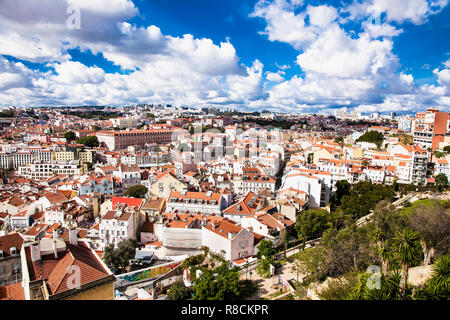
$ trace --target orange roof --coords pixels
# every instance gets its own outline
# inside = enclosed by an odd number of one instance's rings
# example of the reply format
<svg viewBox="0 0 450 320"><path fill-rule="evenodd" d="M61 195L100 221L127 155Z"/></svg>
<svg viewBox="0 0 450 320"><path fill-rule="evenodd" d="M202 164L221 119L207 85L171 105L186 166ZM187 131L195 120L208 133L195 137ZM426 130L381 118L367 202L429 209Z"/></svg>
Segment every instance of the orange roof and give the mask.
<svg viewBox="0 0 450 320"><path fill-rule="evenodd" d="M114 210L117 204L119 203L123 203L130 207L135 207L140 208L141 205L143 201L143 199L136 198L118 197L112 197L111 202L112 200L112 209Z"/></svg>
<svg viewBox="0 0 450 320"><path fill-rule="evenodd" d="M225 219L215 222L209 225L205 226L205 228L225 238L229 239L228 234L231 234L232 236L233 237L239 233L243 228L235 224L235 222L225 218Z"/></svg>
<svg viewBox="0 0 450 320"><path fill-rule="evenodd" d="M259 204L262 200L262 198L257 196L257 195L252 192L249 192L243 199L227 208L223 210L223 214L244 215L250 215L254 213Z"/></svg>
<svg viewBox="0 0 450 320"><path fill-rule="evenodd" d="M16 283L12 284L2 287L0 287L0 300L25 300L24 289L21 282Z"/></svg>

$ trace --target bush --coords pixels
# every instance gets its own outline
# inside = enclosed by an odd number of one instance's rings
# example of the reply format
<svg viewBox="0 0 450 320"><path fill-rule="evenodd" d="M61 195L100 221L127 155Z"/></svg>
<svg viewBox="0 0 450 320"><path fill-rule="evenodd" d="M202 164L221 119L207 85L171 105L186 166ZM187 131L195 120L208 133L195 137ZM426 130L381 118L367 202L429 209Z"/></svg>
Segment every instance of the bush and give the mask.
<svg viewBox="0 0 450 320"><path fill-rule="evenodd" d="M183 281L178 281L174 283L173 283L169 290L168 291L168 295L167 293L168 300L186 300L192 297L192 290L184 285Z"/></svg>

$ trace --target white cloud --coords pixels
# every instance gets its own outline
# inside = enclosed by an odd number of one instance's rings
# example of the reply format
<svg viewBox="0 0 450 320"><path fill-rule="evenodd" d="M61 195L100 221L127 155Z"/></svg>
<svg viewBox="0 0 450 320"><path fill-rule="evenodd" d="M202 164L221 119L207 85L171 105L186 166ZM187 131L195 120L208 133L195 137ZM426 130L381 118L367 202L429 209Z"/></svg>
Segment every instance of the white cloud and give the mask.
<svg viewBox="0 0 450 320"><path fill-rule="evenodd" d="M395 22L401 24L405 22L412 22L413 24L420 25L426 22L428 17L438 13L448 4L448 0L377 0L364 1L354 0L352 4L345 8L343 12L347 12L351 15L345 20L361 19L374 18L379 20L383 13L386 14L386 21L391 22Z"/></svg>
<svg viewBox="0 0 450 320"><path fill-rule="evenodd" d="M102 83L105 79L105 73L102 68L94 67L88 67L83 64L79 62L72 61L68 61L60 64L54 64L54 68L58 75L52 79L57 82L61 82L69 84L86 83Z"/></svg>
<svg viewBox="0 0 450 320"><path fill-rule="evenodd" d="M361 105L358 110L406 110L434 104L448 105L450 60L444 62L444 68L434 70L439 84L416 87L413 75L399 72L399 58L392 52L394 37L404 31L397 24L401 22L421 23L447 5L448 0L425 1L419 0L411 5L414 10L409 10L410 0L400 0L398 9L389 1L377 0L361 3L355 1L350 7L339 10L329 5L314 6L301 0L290 0L259 1L250 16L264 19L266 26L261 33L269 40L287 43L299 52L296 61L303 72L287 80L285 71L290 65L278 66L278 72L264 72L264 66L256 57L251 66L243 65L231 41L216 43L206 38L197 38L192 35L172 36L163 33L157 25L138 27L128 21L140 13L131 0L42 0L38 2L31 0L2 0L0 4L0 55L9 55L28 61L46 63L55 70L43 73L31 70L23 65L0 58L0 100L4 104L118 104L143 102L181 105L236 104L255 110L275 108L287 110L329 109L330 105ZM121 68L133 71L126 74L108 73L96 66L90 67L72 60L67 51L72 48L103 54L105 58ZM66 27L67 7L74 4L81 8L81 30L71 30ZM348 11L351 17L360 23L363 31L358 34L346 33L342 24L349 20L339 15ZM370 22L369 16L381 12L386 14L386 20L379 24Z"/></svg>
<svg viewBox="0 0 450 320"><path fill-rule="evenodd" d="M228 41L216 44L210 39L203 38L198 39L189 34L178 37L163 34L157 26L138 27L126 21L139 13L131 0L74 0L58 1L42 0L39 4L32 0L15 1L5 0L0 3L0 54L5 54L33 62L46 63L55 70L46 74L30 71L22 74L22 79L17 73L3 72L2 88L7 88L34 84L33 90L21 91L21 96L16 97L16 105L28 101L35 105L52 103L63 104L97 103L106 104L117 104L144 101L190 105L209 103L246 102L264 97L262 70L263 66L259 61L248 67L241 65L234 46ZM93 54L102 53L105 58L124 69L135 70L129 74L107 74L99 67L89 67L79 62L72 61L66 50L79 47L82 51L90 50ZM70 5L80 6L81 14L81 30L71 30L66 27L66 21L69 15L66 11ZM2 101L15 100L6 98Z"/></svg>
<svg viewBox="0 0 450 320"><path fill-rule="evenodd" d="M284 77L282 76L286 73L282 71L275 72L277 73L267 71L265 75L266 75L266 79L273 82L280 82L284 81Z"/></svg>

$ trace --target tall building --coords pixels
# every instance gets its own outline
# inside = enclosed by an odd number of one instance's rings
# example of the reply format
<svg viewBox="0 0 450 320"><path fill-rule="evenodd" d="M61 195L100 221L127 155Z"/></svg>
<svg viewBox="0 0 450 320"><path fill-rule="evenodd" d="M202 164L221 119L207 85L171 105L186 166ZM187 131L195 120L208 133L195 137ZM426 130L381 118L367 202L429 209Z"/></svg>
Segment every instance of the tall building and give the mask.
<svg viewBox="0 0 450 320"><path fill-rule="evenodd" d="M412 131L413 135L415 144L419 144L422 148L426 148L439 149L439 143L444 141L445 135L450 134L450 117L449 113L445 112L441 112L437 109L430 108L425 112L417 112L413 124Z"/></svg>

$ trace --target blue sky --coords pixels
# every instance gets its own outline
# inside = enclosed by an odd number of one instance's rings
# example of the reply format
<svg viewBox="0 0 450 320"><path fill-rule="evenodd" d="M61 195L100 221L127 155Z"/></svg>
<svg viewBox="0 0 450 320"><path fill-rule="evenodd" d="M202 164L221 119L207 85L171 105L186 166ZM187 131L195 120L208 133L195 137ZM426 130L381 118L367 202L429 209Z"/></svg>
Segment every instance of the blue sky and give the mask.
<svg viewBox="0 0 450 320"><path fill-rule="evenodd" d="M0 104L25 106L56 105L163 103L196 107L203 106L233 107L245 110L268 110L290 112L327 112L344 106L361 112L387 112L412 113L430 106L448 110L450 105L450 7L447 0L345 0L340 1L286 0L100 0L43 0L38 4L32 0L15 1L3 0L0 7ZM80 29L67 28L68 17L79 18Z"/></svg>

